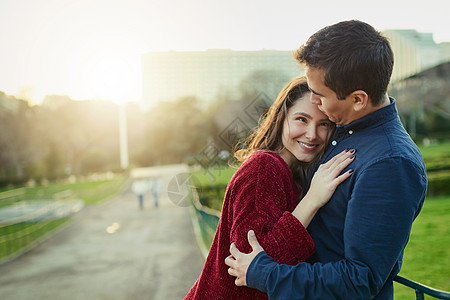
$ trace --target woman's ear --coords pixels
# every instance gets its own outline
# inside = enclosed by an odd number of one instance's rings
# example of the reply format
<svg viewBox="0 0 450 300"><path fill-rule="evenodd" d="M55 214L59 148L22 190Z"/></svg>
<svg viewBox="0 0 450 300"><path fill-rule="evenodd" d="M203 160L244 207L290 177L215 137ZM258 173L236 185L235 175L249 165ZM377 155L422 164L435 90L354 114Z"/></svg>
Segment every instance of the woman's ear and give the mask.
<svg viewBox="0 0 450 300"><path fill-rule="evenodd" d="M353 102L353 108L355 112L360 112L364 110L370 103L369 102L369 97L367 93L365 91L361 90L357 90L353 92L352 91L351 98Z"/></svg>

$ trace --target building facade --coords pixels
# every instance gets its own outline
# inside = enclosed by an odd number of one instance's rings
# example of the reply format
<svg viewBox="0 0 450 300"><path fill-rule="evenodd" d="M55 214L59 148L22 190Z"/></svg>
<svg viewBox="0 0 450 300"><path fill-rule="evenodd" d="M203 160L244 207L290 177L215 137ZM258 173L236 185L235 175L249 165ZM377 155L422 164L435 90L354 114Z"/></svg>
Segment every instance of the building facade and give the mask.
<svg viewBox="0 0 450 300"><path fill-rule="evenodd" d="M156 103L160 101L171 101L184 96L195 96L202 102L210 102L225 96L229 99L237 99L242 96L242 92L247 86L252 86L274 100L279 91L291 78L305 73L298 66L293 57L292 51L265 50L255 51L239 51L214 49L205 51L181 51L151 52L143 55L142 59L143 81L143 100L148 103Z"/></svg>
<svg viewBox="0 0 450 300"><path fill-rule="evenodd" d="M219 99L241 100L246 89L254 90L247 95L263 93L270 99L274 100L281 89L293 77L304 74L304 70L300 69L294 59L292 51L270 50L248 51L235 51L227 49L214 49L205 51L180 51L150 52L142 56L142 89L142 97L144 102L151 106L161 101L173 101L181 97L194 96L201 102L207 103ZM422 33L412 29L382 31L390 41L394 54L394 67L391 82L394 83L427 69L450 60L450 43L444 43L438 44L434 42L432 33Z"/></svg>
<svg viewBox="0 0 450 300"><path fill-rule="evenodd" d="M398 29L394 30L386 30L382 32L389 40L394 54L394 67L391 82L396 82L429 68L433 67L445 61L445 58L449 56L446 52L444 44L439 44L435 43L432 33L422 33L412 29L407 29L401 30Z"/></svg>

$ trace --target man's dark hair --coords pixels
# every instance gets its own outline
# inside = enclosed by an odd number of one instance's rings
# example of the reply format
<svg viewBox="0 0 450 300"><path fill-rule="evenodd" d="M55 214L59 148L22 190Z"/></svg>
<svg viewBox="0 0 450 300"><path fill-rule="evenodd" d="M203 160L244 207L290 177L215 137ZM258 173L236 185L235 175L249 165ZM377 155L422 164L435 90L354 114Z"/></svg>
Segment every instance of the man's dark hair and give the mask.
<svg viewBox="0 0 450 300"><path fill-rule="evenodd" d="M392 51L388 39L384 37L370 25L357 20L350 20L341 22L324 28L312 35L305 44L300 47L294 54L296 60L300 63L313 68L324 70L324 84L336 93L338 99L343 99L356 90L362 90L366 92L375 106L380 104L387 90L394 63Z"/></svg>

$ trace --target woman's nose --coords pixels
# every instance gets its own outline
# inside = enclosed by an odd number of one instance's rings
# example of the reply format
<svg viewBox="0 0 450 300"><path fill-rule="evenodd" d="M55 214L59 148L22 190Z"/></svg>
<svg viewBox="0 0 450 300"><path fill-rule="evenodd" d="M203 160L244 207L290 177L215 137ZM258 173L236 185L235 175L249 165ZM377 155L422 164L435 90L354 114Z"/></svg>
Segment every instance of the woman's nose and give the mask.
<svg viewBox="0 0 450 300"><path fill-rule="evenodd" d="M306 134L305 136L311 141L316 139L317 135L317 129L315 125L309 124L307 128Z"/></svg>

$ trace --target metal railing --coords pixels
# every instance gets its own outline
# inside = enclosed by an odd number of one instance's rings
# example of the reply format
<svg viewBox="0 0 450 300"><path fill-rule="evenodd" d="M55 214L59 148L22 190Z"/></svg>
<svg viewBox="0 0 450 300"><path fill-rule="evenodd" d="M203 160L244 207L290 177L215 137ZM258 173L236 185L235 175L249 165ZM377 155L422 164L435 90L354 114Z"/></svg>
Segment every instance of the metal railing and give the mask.
<svg viewBox="0 0 450 300"><path fill-rule="evenodd" d="M191 217L198 245L204 258L206 259L216 231L220 217L220 212L214 210L202 205L199 198L196 188L194 186L189 190L191 191L192 201Z"/></svg>
<svg viewBox="0 0 450 300"><path fill-rule="evenodd" d="M432 288L420 283L415 282L411 280L405 278L401 276L396 276L393 280L399 283L415 290L417 300L425 300L424 296L425 294L438 299L450 299L450 292L443 291Z"/></svg>

